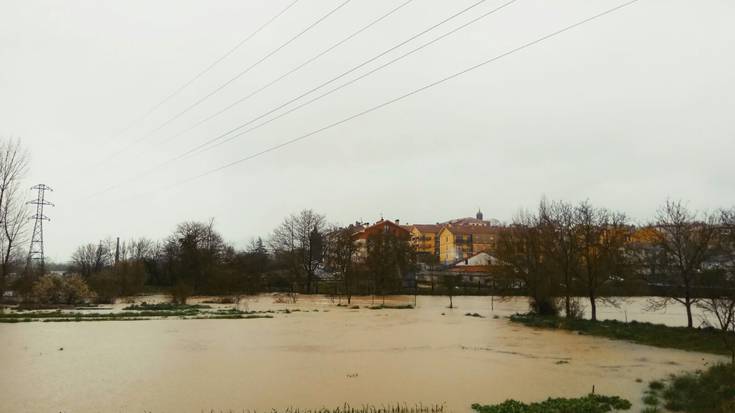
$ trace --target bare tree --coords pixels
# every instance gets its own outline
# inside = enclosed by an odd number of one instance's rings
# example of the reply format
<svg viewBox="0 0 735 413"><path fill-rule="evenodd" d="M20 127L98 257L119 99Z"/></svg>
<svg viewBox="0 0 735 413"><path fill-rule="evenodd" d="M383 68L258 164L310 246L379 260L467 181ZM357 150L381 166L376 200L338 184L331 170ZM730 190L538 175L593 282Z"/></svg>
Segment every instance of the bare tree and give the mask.
<svg viewBox="0 0 735 413"><path fill-rule="evenodd" d="M728 263L732 272L735 272L735 246L735 207L728 209L722 209L721 212L720 223L722 227L720 242L721 240L721 246L725 252L729 257Z"/></svg>
<svg viewBox="0 0 735 413"><path fill-rule="evenodd" d="M547 202L542 199L539 209L539 222L545 255L549 258L551 264L549 270L558 273L555 277L559 280L562 291L564 295L565 317L577 317L578 307L573 296L573 288L579 277L580 251L579 241L575 230L575 209L571 204L560 201Z"/></svg>
<svg viewBox="0 0 735 413"><path fill-rule="evenodd" d="M704 314L704 320L706 324L711 324L720 331L723 343L730 352L732 365L735 366L735 280L727 274L727 269L721 268L716 268L704 272L702 278L707 287L704 291L703 297L696 304ZM731 249L728 253L732 253Z"/></svg>
<svg viewBox="0 0 735 413"><path fill-rule="evenodd" d="M25 202L17 193L17 188L6 194L5 202L0 211L0 215L2 234L0 237L0 247L2 247L1 265L2 281L0 284L4 285L6 278L14 268L19 268L27 251L24 241L27 235L28 213ZM2 295L2 287L0 287L0 295Z"/></svg>
<svg viewBox="0 0 735 413"><path fill-rule="evenodd" d="M147 259L150 259L154 257L156 248L156 244L152 240L145 238L140 238L136 239L134 238L127 241L123 241L120 245L120 253L119 257L120 261L127 261L129 260L141 262Z"/></svg>
<svg viewBox="0 0 735 413"><path fill-rule="evenodd" d="M512 224L502 229L499 234L495 254L499 261L497 265L492 265L491 270L496 279L506 281L520 282L528 294L530 308L534 313L542 315L556 315L558 311L556 304L557 284L547 269L547 262L544 258L543 245L539 227L539 220L537 216L525 211L521 211L514 218Z"/></svg>
<svg viewBox="0 0 735 413"><path fill-rule="evenodd" d="M699 283L704 264L717 253L718 217L714 214L703 214L701 218L695 213L691 211L679 201L667 201L665 205L659 210L655 226L656 230L655 244L662 250L665 269L669 276L670 283L665 289L665 296L651 301L651 309L665 306L672 300L684 305L686 310L688 327L693 327L692 306L700 300L695 296L695 290Z"/></svg>
<svg viewBox="0 0 735 413"><path fill-rule="evenodd" d="M311 293L315 284L315 274L323 262L323 234L326 227L326 221L325 217L311 210L304 210L297 214L293 214L286 218L274 231L270 243L277 256L286 261L293 277L292 292L296 282L303 278L305 282L304 289L306 293Z"/></svg>
<svg viewBox="0 0 735 413"><path fill-rule="evenodd" d="M597 321L597 301L601 299L610 302L615 302L611 297L601 297L601 289L611 282L624 279L626 262L624 250L628 237L629 231L625 215L621 213L612 212L602 208L595 208L586 201L579 204L575 209L576 221L575 226L580 249L581 279L590 302L592 320Z"/></svg>
<svg viewBox="0 0 735 413"><path fill-rule="evenodd" d="M459 283L459 276L456 274L450 273L446 273L441 276L441 282L444 289L445 290L450 302L449 309L453 309L453 297Z"/></svg>
<svg viewBox="0 0 735 413"><path fill-rule="evenodd" d="M346 298L349 306L358 273L355 263L355 257L357 250L353 239L354 227L350 226L343 228L338 228L330 231L326 239L326 249L325 253L326 263L336 275L342 286L342 291Z"/></svg>
<svg viewBox="0 0 735 413"><path fill-rule="evenodd" d="M397 291L402 285L404 275L413 270L415 263L415 251L410 241L410 236L384 230L369 235L366 241L367 255L364 264L366 269L372 277L373 296L378 295L382 297L383 304L385 304L385 295L390 291Z"/></svg>
<svg viewBox="0 0 735 413"><path fill-rule="evenodd" d="M210 219L209 223L199 222L186 222L179 224L173 234L165 241L166 261L166 267L177 294L174 300L186 302L186 293L202 293L213 287L210 282L216 272L220 270L227 247L221 235L214 230L214 221Z"/></svg>
<svg viewBox="0 0 735 413"><path fill-rule="evenodd" d="M26 205L20 191L21 180L27 171L28 161L28 154L22 147L19 140L0 140L0 228L2 229L0 237L0 247L2 247L0 277L0 297L4 292L8 275L11 271L12 263L20 258L23 239L25 234L26 224L28 219Z"/></svg>
<svg viewBox="0 0 735 413"><path fill-rule="evenodd" d="M110 240L95 243L89 243L81 246L76 249L71 258L72 262L72 269L84 277L87 278L94 274L101 272L105 268L112 266L115 252L111 250Z"/></svg>

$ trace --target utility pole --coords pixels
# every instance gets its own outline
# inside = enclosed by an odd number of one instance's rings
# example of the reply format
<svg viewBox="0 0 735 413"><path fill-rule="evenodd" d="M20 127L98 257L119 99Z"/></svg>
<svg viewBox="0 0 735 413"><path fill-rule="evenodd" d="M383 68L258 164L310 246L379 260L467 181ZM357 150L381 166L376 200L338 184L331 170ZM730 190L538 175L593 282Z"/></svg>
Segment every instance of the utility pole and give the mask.
<svg viewBox="0 0 735 413"><path fill-rule="evenodd" d="M116 242L115 262L115 264L116 268L117 266L118 262L119 264L120 250L120 239L118 236Z"/></svg>
<svg viewBox="0 0 735 413"><path fill-rule="evenodd" d="M31 240L29 252L27 260L27 271L33 271L34 262L42 276L45 272L45 261L43 235L43 221L51 221L48 217L44 215L44 206L54 206L54 204L45 200L45 191L54 191L48 186L44 184L39 184L30 188L37 191L37 198L27 203L36 206L36 213L29 218L35 221L33 233Z"/></svg>

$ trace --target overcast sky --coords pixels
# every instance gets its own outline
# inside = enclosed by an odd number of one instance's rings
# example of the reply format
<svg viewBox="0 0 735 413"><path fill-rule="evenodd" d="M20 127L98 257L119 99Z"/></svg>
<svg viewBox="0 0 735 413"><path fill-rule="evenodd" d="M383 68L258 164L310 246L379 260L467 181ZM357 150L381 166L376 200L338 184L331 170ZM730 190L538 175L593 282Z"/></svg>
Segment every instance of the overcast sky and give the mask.
<svg viewBox="0 0 735 413"><path fill-rule="evenodd" d="M110 236L162 238L180 221L213 219L225 238L242 247L252 236L267 236L286 214L311 207L338 223L384 218L413 223L430 223L473 214L481 207L486 216L508 221L520 207L533 207L542 196L573 201L589 199L595 204L621 210L639 222L649 219L667 197L686 200L697 210L735 205L735 2L728 0L644 0L400 101L287 146L193 181L189 178L324 127L622 3L610 0L520 0L453 34L330 95L211 150L153 168L308 91L477 2L473 0L416 0L307 66L199 126L194 125L268 83L405 2L401 0L351 0L311 30L205 100L200 100L346 0L301 0L204 75L145 117L149 110L226 53L294 0L185 1L181 0L70 1L1 0L0 5L0 138L20 138L32 156L26 184L46 183L56 190L48 196L57 206L47 211L46 248L49 258L65 261L76 246ZM324 92L351 80L509 1L486 0L478 6L331 84ZM319 93L315 93L261 119L266 120Z"/></svg>

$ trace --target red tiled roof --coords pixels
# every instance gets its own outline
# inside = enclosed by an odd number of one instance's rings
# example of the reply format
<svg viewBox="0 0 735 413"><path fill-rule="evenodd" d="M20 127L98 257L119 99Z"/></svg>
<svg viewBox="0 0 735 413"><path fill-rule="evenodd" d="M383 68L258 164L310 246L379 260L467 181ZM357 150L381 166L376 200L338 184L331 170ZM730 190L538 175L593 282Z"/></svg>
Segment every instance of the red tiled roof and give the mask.
<svg viewBox="0 0 735 413"><path fill-rule="evenodd" d="M408 237L410 232L401 226L396 224L391 221L387 220L381 220L372 225L366 227L361 231L354 234L353 237L360 239L367 239L371 235L379 233L380 230L379 227L387 226L392 228L395 235L403 236Z"/></svg>
<svg viewBox="0 0 735 413"><path fill-rule="evenodd" d="M442 226L443 225L433 224L415 224L410 226L410 227L415 228L419 231L425 233L437 233L441 230Z"/></svg>
<svg viewBox="0 0 735 413"><path fill-rule="evenodd" d="M475 234L494 234L499 231L499 227L489 226L485 226L463 225L459 226L453 225L448 225L443 227L454 234L470 235Z"/></svg>

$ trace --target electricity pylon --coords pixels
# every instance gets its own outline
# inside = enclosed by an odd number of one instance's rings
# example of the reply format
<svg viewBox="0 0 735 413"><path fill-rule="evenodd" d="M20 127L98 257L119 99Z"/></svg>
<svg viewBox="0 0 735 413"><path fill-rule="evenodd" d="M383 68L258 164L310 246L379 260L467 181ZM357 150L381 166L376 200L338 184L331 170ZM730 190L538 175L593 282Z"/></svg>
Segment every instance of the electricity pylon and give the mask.
<svg viewBox="0 0 735 413"><path fill-rule="evenodd" d="M37 198L27 203L36 206L36 213L29 218L35 221L33 233L31 240L29 252L27 260L27 268L30 272L33 269L34 263L41 274L45 273L44 240L43 242L43 221L51 221L48 217L44 215L44 206L54 206L54 204L45 200L45 191L53 191L50 187L44 184L32 186L31 190L37 190Z"/></svg>

